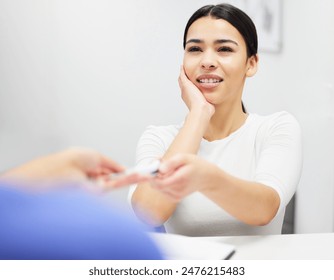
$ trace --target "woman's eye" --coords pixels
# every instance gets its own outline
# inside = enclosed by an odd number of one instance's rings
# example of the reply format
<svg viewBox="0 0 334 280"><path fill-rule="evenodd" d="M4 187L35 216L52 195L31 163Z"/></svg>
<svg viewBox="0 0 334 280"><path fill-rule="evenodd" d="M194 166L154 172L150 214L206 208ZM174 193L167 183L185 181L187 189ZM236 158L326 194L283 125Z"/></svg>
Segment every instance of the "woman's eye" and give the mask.
<svg viewBox="0 0 334 280"><path fill-rule="evenodd" d="M190 47L188 48L188 52L198 52L202 50L198 47L193 46L195 47Z"/></svg>
<svg viewBox="0 0 334 280"><path fill-rule="evenodd" d="M217 50L220 52L233 52L233 49L229 47L225 47L227 46L223 47L222 47Z"/></svg>

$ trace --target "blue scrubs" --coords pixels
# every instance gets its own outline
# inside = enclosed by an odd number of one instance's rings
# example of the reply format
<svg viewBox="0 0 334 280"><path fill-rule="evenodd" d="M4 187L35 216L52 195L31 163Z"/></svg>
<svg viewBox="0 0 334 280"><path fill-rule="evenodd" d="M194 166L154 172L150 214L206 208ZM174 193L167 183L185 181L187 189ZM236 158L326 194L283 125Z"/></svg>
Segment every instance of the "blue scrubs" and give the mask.
<svg viewBox="0 0 334 280"><path fill-rule="evenodd" d="M33 193L0 183L0 259L15 260L67 260L74 259L81 260L85 259L94 260L123 260L162 259L161 254L154 244L145 233L141 225L134 219L111 207L97 197L77 188L63 188L41 193Z"/></svg>

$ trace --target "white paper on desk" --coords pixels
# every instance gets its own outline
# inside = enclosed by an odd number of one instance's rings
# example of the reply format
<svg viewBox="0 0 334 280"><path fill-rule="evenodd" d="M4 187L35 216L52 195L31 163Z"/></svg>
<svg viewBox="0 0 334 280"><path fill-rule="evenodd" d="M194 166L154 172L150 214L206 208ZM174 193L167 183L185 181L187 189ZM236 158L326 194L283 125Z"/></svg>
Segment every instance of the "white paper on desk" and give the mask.
<svg viewBox="0 0 334 280"><path fill-rule="evenodd" d="M163 254L165 259L172 260L217 260L228 259L235 252L235 247L232 245L209 240L205 240L205 238L201 237L189 237L181 235L174 234L158 233L150 233L151 237L161 250Z"/></svg>

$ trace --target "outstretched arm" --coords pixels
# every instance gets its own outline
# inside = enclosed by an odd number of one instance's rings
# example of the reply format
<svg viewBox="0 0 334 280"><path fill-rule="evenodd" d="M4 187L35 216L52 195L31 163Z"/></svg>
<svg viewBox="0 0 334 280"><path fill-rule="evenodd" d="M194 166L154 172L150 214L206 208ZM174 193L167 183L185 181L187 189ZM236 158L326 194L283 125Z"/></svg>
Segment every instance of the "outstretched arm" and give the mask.
<svg viewBox="0 0 334 280"><path fill-rule="evenodd" d="M1 175L1 179L15 181L24 182L53 183L59 181L74 181L83 182L88 180L92 180L100 185L102 189L107 189L112 186L111 174L124 171L124 167L105 156L91 149L83 148L71 148L66 150L35 159L18 167L12 169ZM142 178L136 174L135 176L125 178L121 184L125 185L131 184L147 178Z"/></svg>
<svg viewBox="0 0 334 280"><path fill-rule="evenodd" d="M153 188L166 194L175 204L191 193L199 191L236 218L250 225L264 225L270 222L275 216L280 204L280 198L277 192L272 188L263 184L255 182L240 179L225 172L217 166L209 162L194 155L184 154L179 154L165 161L161 164L160 171L161 175L154 179L152 183Z"/></svg>

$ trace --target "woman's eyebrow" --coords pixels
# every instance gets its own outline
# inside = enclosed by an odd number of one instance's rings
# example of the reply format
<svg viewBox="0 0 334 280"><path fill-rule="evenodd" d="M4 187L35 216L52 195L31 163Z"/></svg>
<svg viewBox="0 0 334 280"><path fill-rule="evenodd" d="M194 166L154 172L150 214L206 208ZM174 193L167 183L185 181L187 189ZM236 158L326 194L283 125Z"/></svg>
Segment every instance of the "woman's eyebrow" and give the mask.
<svg viewBox="0 0 334 280"><path fill-rule="evenodd" d="M236 45L237 47L238 45L238 43L237 42L230 39L219 39L214 42L216 44L228 43L232 43Z"/></svg>
<svg viewBox="0 0 334 280"><path fill-rule="evenodd" d="M219 39L214 41L214 44L231 43L232 43L238 46L238 43L237 42L230 39ZM204 40L198 39L189 39L186 43L186 44L191 43L198 43L196 44L204 43Z"/></svg>
<svg viewBox="0 0 334 280"><path fill-rule="evenodd" d="M191 43L202 43L205 41L198 39L188 39L190 40L186 41L186 44Z"/></svg>

